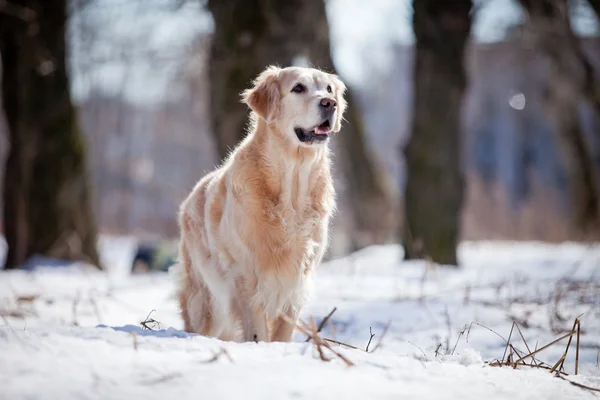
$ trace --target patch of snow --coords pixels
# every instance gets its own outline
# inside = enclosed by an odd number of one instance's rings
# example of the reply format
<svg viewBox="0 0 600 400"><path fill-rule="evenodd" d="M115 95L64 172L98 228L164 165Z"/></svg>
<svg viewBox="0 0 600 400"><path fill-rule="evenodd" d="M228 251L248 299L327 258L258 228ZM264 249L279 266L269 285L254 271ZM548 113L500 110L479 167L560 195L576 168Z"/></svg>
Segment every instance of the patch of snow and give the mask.
<svg viewBox="0 0 600 400"><path fill-rule="evenodd" d="M0 282L0 352L0 399L211 398L361 398L480 399L532 399L593 399L593 394L555 377L547 371L533 368L489 367L488 362L502 358L513 320L518 320L527 344L514 331L511 342L519 352L543 346L571 329L574 318L580 315L582 328L578 376L571 375L567 378L585 385L600 387L600 371L596 366L600 337L600 247L567 243L559 246L536 243L462 243L459 253L465 267L458 269L444 268L421 261L402 262L401 246L374 246L318 267L314 296L301 316L305 321L314 316L317 324L334 306L338 308L320 334L365 349L371 330L374 335L369 352L334 346L356 365L350 368L329 352L330 362L321 361L315 347L297 332L293 343L228 343L183 331L170 274L127 275L132 253L133 238L106 238L102 248L103 260L116 265L108 274L89 269L70 267L1 272ZM540 353L537 359L552 365L564 354L565 341ZM574 342L565 362L565 371L572 374L575 363ZM146 329L140 323L150 318L159 322Z"/></svg>

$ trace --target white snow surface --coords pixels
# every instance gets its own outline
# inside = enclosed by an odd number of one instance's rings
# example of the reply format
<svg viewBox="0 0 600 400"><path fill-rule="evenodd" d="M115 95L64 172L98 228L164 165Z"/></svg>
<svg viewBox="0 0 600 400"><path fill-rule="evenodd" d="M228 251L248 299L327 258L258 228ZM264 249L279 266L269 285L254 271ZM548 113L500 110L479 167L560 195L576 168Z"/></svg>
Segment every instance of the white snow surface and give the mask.
<svg viewBox="0 0 600 400"><path fill-rule="evenodd" d="M109 273L100 273L83 267L42 268L32 272L0 272L0 375L0 399L302 399L532 399L591 399L600 394L575 386L540 368L491 367L488 363L503 356L513 319L518 321L530 348L539 348L571 330L575 317L582 315L578 375L574 376L575 352L574 341L565 363L566 378L587 386L600 387L600 371L596 363L600 346L600 247L573 244L551 245L535 243L463 243L459 249L463 267L458 270L417 261L402 262L402 247L393 245L370 247L345 258L325 263L318 268L313 297L301 316L304 321L314 316L317 323L334 308L338 308L320 335L365 349L371 330L374 335L369 352L337 346L333 347L356 365L350 367L325 349L329 362L322 361L314 345L297 332L293 343L231 343L183 332L171 277L166 273L129 276L127 270L134 242L130 239L104 238L101 249ZM566 340L538 354L536 360L551 366L560 359L566 346ZM526 348L515 329L511 342L517 350L525 352ZM160 323L145 329L139 324L149 316Z"/></svg>

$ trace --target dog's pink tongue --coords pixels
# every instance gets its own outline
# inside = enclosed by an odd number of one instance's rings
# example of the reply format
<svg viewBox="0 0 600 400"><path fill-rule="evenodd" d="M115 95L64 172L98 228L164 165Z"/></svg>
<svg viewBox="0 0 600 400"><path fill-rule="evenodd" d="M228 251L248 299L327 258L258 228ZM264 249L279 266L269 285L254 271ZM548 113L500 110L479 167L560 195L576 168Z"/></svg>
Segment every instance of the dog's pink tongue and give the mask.
<svg viewBox="0 0 600 400"><path fill-rule="evenodd" d="M329 133L330 129L330 127L329 126L325 127L321 127L319 126L315 128L315 133L317 134L324 135Z"/></svg>

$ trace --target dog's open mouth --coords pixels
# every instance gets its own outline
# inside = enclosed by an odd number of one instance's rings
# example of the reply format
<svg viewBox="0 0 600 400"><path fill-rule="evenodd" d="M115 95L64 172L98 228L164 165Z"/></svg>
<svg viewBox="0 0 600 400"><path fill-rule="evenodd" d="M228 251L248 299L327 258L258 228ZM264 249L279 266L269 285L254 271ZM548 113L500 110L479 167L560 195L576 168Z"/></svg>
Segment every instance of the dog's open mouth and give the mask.
<svg viewBox="0 0 600 400"><path fill-rule="evenodd" d="M295 132L299 140L304 143L310 143L324 141L328 139L331 128L329 120L325 120L324 122L316 126L310 130L305 130L299 127L295 128Z"/></svg>

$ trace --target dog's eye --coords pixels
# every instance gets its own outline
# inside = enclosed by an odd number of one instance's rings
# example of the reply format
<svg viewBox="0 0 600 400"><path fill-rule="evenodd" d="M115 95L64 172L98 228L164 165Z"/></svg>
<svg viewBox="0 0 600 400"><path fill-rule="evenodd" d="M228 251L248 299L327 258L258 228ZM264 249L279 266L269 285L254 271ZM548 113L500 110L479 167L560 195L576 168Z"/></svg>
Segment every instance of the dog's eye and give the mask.
<svg viewBox="0 0 600 400"><path fill-rule="evenodd" d="M332 93L332 89L330 85L328 85L327 88L328 93Z"/></svg>
<svg viewBox="0 0 600 400"><path fill-rule="evenodd" d="M302 84L296 84L292 90L292 91L296 93L300 93L304 92L305 88Z"/></svg>

